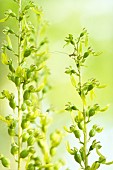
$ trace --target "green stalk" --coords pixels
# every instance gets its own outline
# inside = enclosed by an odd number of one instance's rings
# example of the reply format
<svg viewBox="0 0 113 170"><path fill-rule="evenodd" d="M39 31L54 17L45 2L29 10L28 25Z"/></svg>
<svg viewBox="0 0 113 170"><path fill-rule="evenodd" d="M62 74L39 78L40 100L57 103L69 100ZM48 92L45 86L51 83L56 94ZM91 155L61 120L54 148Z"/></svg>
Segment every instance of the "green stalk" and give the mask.
<svg viewBox="0 0 113 170"><path fill-rule="evenodd" d="M85 159L84 162L85 170L87 168L88 164L87 149L87 129L86 116L85 105L83 101L83 107L82 111L83 109L84 123L84 128L83 132L84 138L84 143L83 141L84 145L84 155ZM79 77L79 81L80 93L80 97L82 94L82 81L81 68L80 63L78 63L78 68L77 66L78 69ZM77 49L77 57L79 61L80 56L79 49L79 45L80 37L79 37L77 42L77 46L76 51Z"/></svg>
<svg viewBox="0 0 113 170"><path fill-rule="evenodd" d="M86 115L85 110L83 105L84 120L84 149L85 161L84 159L85 169L86 169L88 165L88 161L87 152L87 126L86 119Z"/></svg>
<svg viewBox="0 0 113 170"><path fill-rule="evenodd" d="M21 109L21 96L22 88L20 84L17 89L18 91L18 170L22 169L21 168L21 161L20 157L21 147L21 137L22 131L21 124L22 120ZM18 66L22 65L21 64L21 37L22 27L22 23L19 19L18 28L19 26L19 30L18 45ZM18 1L19 5L19 16L20 18L22 7L22 0L20 0Z"/></svg>
<svg viewBox="0 0 113 170"><path fill-rule="evenodd" d="M83 109L84 123L84 131L83 129L84 137L84 143L83 141L84 145L84 154L85 158L84 162L85 168L85 170L88 165L88 161L87 152L87 127L86 118L86 114L84 102L83 103ZM78 68L79 76L79 80L80 90L80 94L81 96L82 88L81 90L82 83L82 81L81 78L82 80L81 75L80 65Z"/></svg>

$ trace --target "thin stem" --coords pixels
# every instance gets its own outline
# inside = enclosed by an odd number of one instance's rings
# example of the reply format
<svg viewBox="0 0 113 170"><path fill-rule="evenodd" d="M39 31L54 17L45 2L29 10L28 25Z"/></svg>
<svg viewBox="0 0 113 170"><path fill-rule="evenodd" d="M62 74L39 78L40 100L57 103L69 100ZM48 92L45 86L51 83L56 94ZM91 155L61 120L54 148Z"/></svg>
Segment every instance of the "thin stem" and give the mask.
<svg viewBox="0 0 113 170"><path fill-rule="evenodd" d="M21 147L21 136L22 132L21 125L22 118L21 111L21 93L22 89L20 84L18 88L17 87L18 93L18 170L22 169L21 168L21 161L20 157ZM22 27L22 23L19 19L18 28L19 26L19 30L18 45L18 66L22 65L21 64L21 37ZM19 5L19 16L20 18L22 7L22 0L20 0L18 1Z"/></svg>
<svg viewBox="0 0 113 170"><path fill-rule="evenodd" d="M86 116L85 105L83 101L83 109L84 123L84 128L83 132L84 136L84 143L83 141L84 147L84 156L85 158L84 162L85 170L87 168L88 164L87 148L87 127ZM82 81L81 68L80 63L78 63L78 67L77 65L79 76L79 93L81 97L82 94ZM77 52L78 56L77 54L78 62L80 57L80 56L78 48L79 46L80 37L79 36L77 44L77 49L76 47L77 50Z"/></svg>
<svg viewBox="0 0 113 170"><path fill-rule="evenodd" d="M84 145L84 152L85 158L84 162L85 168L85 170L88 165L88 161L87 152L87 128L86 115L85 106L83 101L83 109L84 123L84 132L83 130L84 136L84 143L83 141ZM79 66L78 68L79 76L79 80L80 92L80 96L82 92L81 86L82 88L82 84L81 71Z"/></svg>
<svg viewBox="0 0 113 170"><path fill-rule="evenodd" d="M88 165L88 161L87 150L87 126L86 119L86 115L85 110L83 105L84 120L84 149L85 161L84 159L85 163L84 161L85 166L85 170L86 169Z"/></svg>

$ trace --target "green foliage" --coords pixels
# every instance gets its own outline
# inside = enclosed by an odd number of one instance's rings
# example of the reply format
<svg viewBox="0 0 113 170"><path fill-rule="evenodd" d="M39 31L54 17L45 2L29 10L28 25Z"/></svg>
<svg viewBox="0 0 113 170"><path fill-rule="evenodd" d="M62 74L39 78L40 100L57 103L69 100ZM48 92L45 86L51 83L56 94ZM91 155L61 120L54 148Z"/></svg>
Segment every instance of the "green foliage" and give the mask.
<svg viewBox="0 0 113 170"><path fill-rule="evenodd" d="M67 149L70 154L74 156L74 160L79 164L81 169L88 170L97 170L101 165L102 164L108 165L113 164L113 161L109 162L106 161L106 157L101 154L100 150L102 146L101 146L100 142L93 138L95 138L96 133L101 133L103 129L97 125L95 123L89 131L88 126L94 116L99 112L107 111L108 107L108 106L102 109L97 102L92 105L89 105L87 101L89 101L88 95L89 97L90 95L91 100L93 100L94 89L103 87L105 87L100 85L99 81L98 81L94 78L89 79L85 82L83 82L82 77L83 77L82 72L82 70L85 65L86 60L92 56L96 56L100 54L99 53L95 53L93 49L88 45L88 34L86 29L84 29L81 33L78 38L74 39L73 35L69 34L67 38L65 39L66 43L64 46L69 45L73 46L73 53L68 55L73 61L75 65L75 67L70 66L66 69L65 73L69 75L70 77L71 83L74 87L76 91L81 99L81 103L82 107L80 108L70 102L66 105L66 109L65 110L71 113L72 120L73 124L71 125L69 130L66 126L65 129L68 133L72 133L81 146L80 145L80 149L75 147L72 150L69 144L68 142L67 145ZM98 159L91 165L89 165L89 160L90 154L95 151L98 157Z"/></svg>
<svg viewBox="0 0 113 170"><path fill-rule="evenodd" d="M47 24L47 23L43 18L43 12L40 7L35 5L32 1L28 1L26 6L23 5L22 0L13 0L17 3L18 13L16 14L10 9L5 12L5 18L1 19L0 22L5 22L11 18L13 18L13 21L17 27L18 31L16 32L11 28L8 27L4 28L3 32L7 40L3 42L2 47L1 62L10 70L7 76L10 82L14 84L16 88L17 96L15 95L15 91L11 92L6 89L1 92L0 99L4 99L8 100L9 106L9 113L5 117L0 115L0 120L6 123L8 129L8 133L11 138L11 148L9 148L10 152L14 158L18 168L16 169L20 170L24 169L29 170L44 170L42 169L51 170L59 170L63 165L64 167L64 163L61 159L55 160L53 159L57 152L57 147L60 145L63 135L61 131L57 130L53 131L49 136L48 129L51 122L50 111L46 111L42 112L42 102L45 96L45 93L51 88L48 82L49 70L46 65L46 62L49 56L48 53L48 40L42 32ZM3 166L9 168L13 169L10 164L9 160L2 155L0 155L0 159ZM28 14L32 14L35 19L37 23L33 24L30 20L30 15ZM12 41L12 36L16 38L16 46ZM22 162L24 162L25 167L24 168ZM14 47L17 46L17 49Z"/></svg>

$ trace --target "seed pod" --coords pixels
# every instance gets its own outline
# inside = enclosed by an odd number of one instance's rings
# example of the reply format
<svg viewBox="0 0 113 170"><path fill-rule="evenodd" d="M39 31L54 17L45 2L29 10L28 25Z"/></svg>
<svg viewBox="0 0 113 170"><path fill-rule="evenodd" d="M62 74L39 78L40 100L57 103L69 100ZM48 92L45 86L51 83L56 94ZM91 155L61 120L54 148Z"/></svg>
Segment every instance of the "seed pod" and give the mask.
<svg viewBox="0 0 113 170"><path fill-rule="evenodd" d="M76 138L80 138L81 134L80 136L80 131L79 130L75 130L74 133L74 134Z"/></svg>
<svg viewBox="0 0 113 170"><path fill-rule="evenodd" d="M24 100L28 100L30 98L30 94L29 90L27 90L25 91L23 96Z"/></svg>
<svg viewBox="0 0 113 170"><path fill-rule="evenodd" d="M14 155L18 153L18 146L13 144L11 148L11 154Z"/></svg>
<svg viewBox="0 0 113 170"><path fill-rule="evenodd" d="M96 132L94 129L91 129L89 133L90 138L91 137L95 136Z"/></svg>
<svg viewBox="0 0 113 170"><path fill-rule="evenodd" d="M26 142L29 137L29 134L26 132L25 131L22 135L22 142Z"/></svg>
<svg viewBox="0 0 113 170"><path fill-rule="evenodd" d="M5 167L10 168L10 163L9 159L8 159L4 157L2 157L1 160L2 165Z"/></svg>
<svg viewBox="0 0 113 170"><path fill-rule="evenodd" d="M81 164L82 158L81 160L81 155L77 152L75 152L74 158L77 163Z"/></svg>
<svg viewBox="0 0 113 170"><path fill-rule="evenodd" d="M20 78L19 77L15 77L15 83L17 87L20 85Z"/></svg>
<svg viewBox="0 0 113 170"><path fill-rule="evenodd" d="M15 99L11 99L9 102L10 107L14 110L16 108L16 104L14 100Z"/></svg>
<svg viewBox="0 0 113 170"><path fill-rule="evenodd" d="M27 149L23 149L25 150L21 151L20 156L20 158L26 158L28 156L29 152Z"/></svg>
<svg viewBox="0 0 113 170"><path fill-rule="evenodd" d="M34 144L35 143L35 139L34 136L30 136L27 141L27 145L30 146Z"/></svg>
<svg viewBox="0 0 113 170"><path fill-rule="evenodd" d="M8 130L8 134L11 136L15 136L15 129L13 128L9 128Z"/></svg>

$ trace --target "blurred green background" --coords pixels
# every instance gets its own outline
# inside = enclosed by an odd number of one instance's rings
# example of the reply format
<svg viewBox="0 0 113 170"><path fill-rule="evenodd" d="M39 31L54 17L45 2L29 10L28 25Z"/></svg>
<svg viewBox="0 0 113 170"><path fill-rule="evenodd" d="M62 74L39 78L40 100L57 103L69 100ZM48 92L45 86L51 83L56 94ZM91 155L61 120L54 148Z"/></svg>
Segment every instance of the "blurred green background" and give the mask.
<svg viewBox="0 0 113 170"><path fill-rule="evenodd" d="M47 95L46 103L52 105L57 111L65 109L65 105L68 101L72 101L72 103L80 104L79 98L71 84L69 78L65 73L65 67L69 66L72 62L69 58L67 54L69 50L68 48L63 48L65 42L64 41L65 37L70 33L76 37L81 31L84 27L88 30L90 39L90 43L96 52L102 52L101 56L95 57L91 57L86 63L88 67L85 68L83 73L84 75L84 79L95 77L103 84L108 86L104 89L100 90L96 90L96 101L103 107L108 104L111 104L107 112L98 114L93 120L92 123L96 123L104 127L104 130L102 134L97 136L98 140L101 140L103 145L102 153L107 155L108 160L113 160L113 95L113 32L113 0L56 0L35 0L36 3L42 6L45 15L45 19L49 22L49 26L47 30L47 34L49 41L50 57L47 64L50 70L51 74L49 78L52 87L51 91ZM0 121L0 153L2 152L6 155L8 155L8 149L10 146L10 139L7 134L7 129L5 125ZM69 125L71 121L69 113L58 113L53 116L55 121L53 122L54 128L58 127L62 129L64 125ZM73 158L69 155L67 153L64 145L68 138L66 137L63 142L62 146L59 150L59 155L63 157L67 160L68 167L72 170L77 170L78 168L74 162ZM7 73L7 68L0 63L0 92L5 88L11 88L12 86L9 82L6 77ZM12 0L0 0L0 18L3 18L5 10L11 8L15 11L17 10L15 5ZM7 103L5 105L4 101L0 101L0 114L7 114L6 111L9 113L11 111L6 109ZM9 24L14 27L15 24L8 22L8 23L0 25L0 46L4 38L2 31L5 25ZM108 167L104 166L100 167L100 170L113 170L113 165ZM71 137L71 141L72 145L76 144L75 139ZM4 170L4 168L0 166L0 170Z"/></svg>

